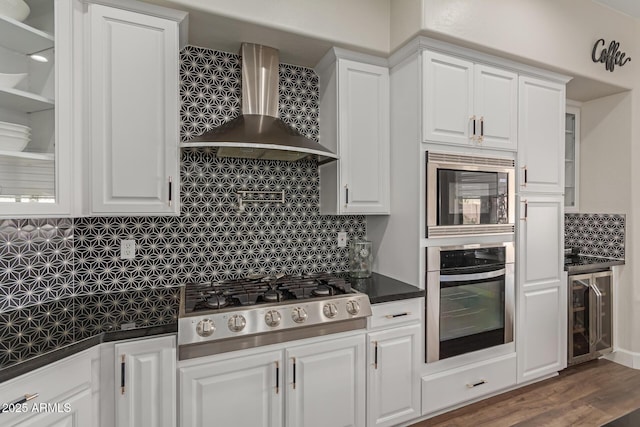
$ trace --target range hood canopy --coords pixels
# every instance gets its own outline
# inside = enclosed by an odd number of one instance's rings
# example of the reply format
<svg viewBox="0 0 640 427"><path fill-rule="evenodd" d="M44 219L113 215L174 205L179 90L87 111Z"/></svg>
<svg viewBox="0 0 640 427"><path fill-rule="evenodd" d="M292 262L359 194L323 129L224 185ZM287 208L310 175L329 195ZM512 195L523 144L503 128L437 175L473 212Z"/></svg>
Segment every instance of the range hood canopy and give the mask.
<svg viewBox="0 0 640 427"><path fill-rule="evenodd" d="M278 85L279 58L277 49L255 44L243 43L241 48L242 66L242 115L189 141L182 144L183 147L218 147L217 153L218 157L232 157L296 161L316 154L320 164L336 160L338 156L318 143L302 135L278 118Z"/></svg>

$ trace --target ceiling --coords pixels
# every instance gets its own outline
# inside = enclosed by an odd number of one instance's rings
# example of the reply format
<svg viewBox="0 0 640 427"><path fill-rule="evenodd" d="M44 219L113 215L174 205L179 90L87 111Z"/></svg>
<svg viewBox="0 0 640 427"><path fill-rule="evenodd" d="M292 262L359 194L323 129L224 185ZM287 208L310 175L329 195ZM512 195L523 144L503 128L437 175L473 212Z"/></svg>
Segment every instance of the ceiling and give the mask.
<svg viewBox="0 0 640 427"><path fill-rule="evenodd" d="M640 2L637 0L592 0L595 2L607 6L620 12L626 14L640 20Z"/></svg>

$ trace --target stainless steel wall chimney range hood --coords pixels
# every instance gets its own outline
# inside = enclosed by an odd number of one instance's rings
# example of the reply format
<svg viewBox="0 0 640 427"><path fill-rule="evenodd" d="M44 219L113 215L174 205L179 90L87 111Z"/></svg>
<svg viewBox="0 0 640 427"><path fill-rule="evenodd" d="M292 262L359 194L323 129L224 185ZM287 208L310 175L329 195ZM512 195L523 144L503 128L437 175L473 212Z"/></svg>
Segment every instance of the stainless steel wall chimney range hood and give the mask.
<svg viewBox="0 0 640 427"><path fill-rule="evenodd" d="M183 143L182 147L218 147L217 153L218 157L232 157L262 159L294 161L316 154L320 164L336 160L338 156L318 143L303 136L278 118L278 82L279 62L278 49L254 44L243 43L241 48L242 66L242 115L214 129Z"/></svg>

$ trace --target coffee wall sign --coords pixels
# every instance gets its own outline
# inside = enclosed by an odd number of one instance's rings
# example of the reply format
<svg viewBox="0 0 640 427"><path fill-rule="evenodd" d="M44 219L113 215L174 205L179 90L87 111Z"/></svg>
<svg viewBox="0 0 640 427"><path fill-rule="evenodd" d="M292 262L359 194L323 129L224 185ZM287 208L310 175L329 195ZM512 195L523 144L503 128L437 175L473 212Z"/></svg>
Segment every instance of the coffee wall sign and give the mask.
<svg viewBox="0 0 640 427"><path fill-rule="evenodd" d="M604 63L606 70L613 72L615 65L624 66L627 62L631 61L631 57L626 57L626 53L620 50L619 51L620 43L612 40L607 48L606 43L604 39L602 39L597 40L592 49L592 60L596 63Z"/></svg>

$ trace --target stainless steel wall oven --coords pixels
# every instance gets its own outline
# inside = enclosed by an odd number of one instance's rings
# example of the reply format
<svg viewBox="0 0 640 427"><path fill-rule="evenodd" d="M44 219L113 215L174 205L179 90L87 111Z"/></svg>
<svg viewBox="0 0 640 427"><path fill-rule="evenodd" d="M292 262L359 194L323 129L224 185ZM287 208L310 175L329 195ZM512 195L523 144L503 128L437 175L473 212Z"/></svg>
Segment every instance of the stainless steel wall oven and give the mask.
<svg viewBox="0 0 640 427"><path fill-rule="evenodd" d="M426 362L429 363L462 354L507 343L513 341L514 289L514 242L487 244L474 244L444 247L427 247L427 291L425 308L426 334Z"/></svg>
<svg viewBox="0 0 640 427"><path fill-rule="evenodd" d="M449 153L426 152L427 177L426 188L427 193L426 202L427 221L426 226L426 237L437 237L513 233L515 220L515 164L514 159L482 157Z"/></svg>

